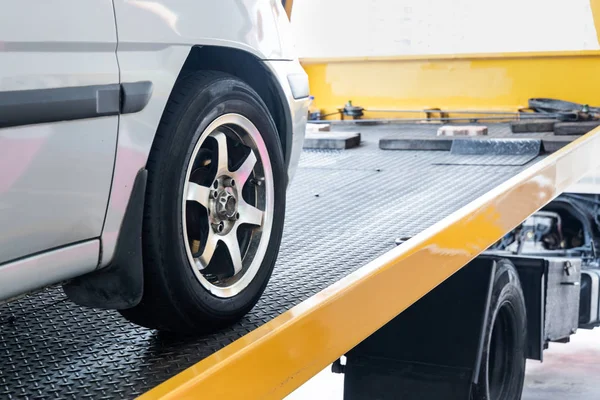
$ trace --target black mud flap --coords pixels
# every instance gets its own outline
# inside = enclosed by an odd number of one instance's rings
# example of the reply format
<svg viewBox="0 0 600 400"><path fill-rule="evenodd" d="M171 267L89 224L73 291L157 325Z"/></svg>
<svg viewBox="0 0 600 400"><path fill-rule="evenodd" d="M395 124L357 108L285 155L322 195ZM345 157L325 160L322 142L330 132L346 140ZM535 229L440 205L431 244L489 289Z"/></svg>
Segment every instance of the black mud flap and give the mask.
<svg viewBox="0 0 600 400"><path fill-rule="evenodd" d="M142 241L141 237L147 173L147 169L141 169L136 176L117 242L113 259L110 264L106 267L74 279L64 284L63 288L69 299L80 305L89 307L109 309L125 309L133 307L142 300L143 288Z"/></svg>

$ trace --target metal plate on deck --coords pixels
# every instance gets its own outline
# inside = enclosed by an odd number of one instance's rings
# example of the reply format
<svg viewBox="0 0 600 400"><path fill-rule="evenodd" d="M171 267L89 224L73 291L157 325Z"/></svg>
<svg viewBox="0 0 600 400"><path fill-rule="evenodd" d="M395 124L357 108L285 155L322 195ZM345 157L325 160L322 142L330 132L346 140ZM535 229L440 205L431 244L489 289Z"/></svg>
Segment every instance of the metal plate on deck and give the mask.
<svg viewBox="0 0 600 400"><path fill-rule="evenodd" d="M433 165L441 153L432 151L385 152L378 149L379 139L389 130L366 126L361 128L363 145L352 151L308 151L303 154L300 166L288 193L286 224L280 254L272 279L257 306L237 324L214 334L200 337L177 337L138 327L125 321L117 312L79 307L69 302L59 289L51 288L0 307L0 398L112 399L131 398L144 392L211 354L359 268L394 247L394 238L413 236L495 187L524 168L520 166L497 166Z"/></svg>
<svg viewBox="0 0 600 400"><path fill-rule="evenodd" d="M311 132L307 131L303 146L304 149L334 149L338 150L354 148L360 145L361 137L360 132Z"/></svg>
<svg viewBox="0 0 600 400"><path fill-rule="evenodd" d="M477 138L478 139L455 138L452 143L450 154L443 154L435 164L446 165L511 165L518 166L526 164L535 158L540 154L542 147L542 143L540 139L520 139L498 138L487 139Z"/></svg>
<svg viewBox="0 0 600 400"><path fill-rule="evenodd" d="M539 155L541 148L541 139L519 139L497 138L483 139L479 138L473 139L455 138L452 145L451 152L452 155L522 155L535 156Z"/></svg>

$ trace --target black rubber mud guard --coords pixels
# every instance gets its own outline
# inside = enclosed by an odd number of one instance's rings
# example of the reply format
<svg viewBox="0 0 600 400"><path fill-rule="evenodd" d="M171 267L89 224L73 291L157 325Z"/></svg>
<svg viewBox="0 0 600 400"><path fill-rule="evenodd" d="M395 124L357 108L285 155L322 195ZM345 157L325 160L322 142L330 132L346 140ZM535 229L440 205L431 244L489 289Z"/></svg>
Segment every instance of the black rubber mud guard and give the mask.
<svg viewBox="0 0 600 400"><path fill-rule="evenodd" d="M136 176L117 242L114 257L110 264L106 267L74 279L64 284L63 288L68 297L74 302L83 306L108 309L125 309L133 307L140 302L143 292L143 272L141 238L145 194L147 175L147 169L141 169Z"/></svg>

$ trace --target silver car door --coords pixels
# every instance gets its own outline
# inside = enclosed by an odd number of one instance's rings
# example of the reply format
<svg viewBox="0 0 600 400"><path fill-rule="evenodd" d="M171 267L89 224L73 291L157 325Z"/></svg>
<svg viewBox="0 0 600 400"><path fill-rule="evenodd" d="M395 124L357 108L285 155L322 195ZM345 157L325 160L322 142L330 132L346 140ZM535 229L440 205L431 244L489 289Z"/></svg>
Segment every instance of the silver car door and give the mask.
<svg viewBox="0 0 600 400"><path fill-rule="evenodd" d="M118 124L120 86L116 56L116 32L112 0L83 1L79 0L0 0L0 264L35 253L100 236L104 221L113 171Z"/></svg>

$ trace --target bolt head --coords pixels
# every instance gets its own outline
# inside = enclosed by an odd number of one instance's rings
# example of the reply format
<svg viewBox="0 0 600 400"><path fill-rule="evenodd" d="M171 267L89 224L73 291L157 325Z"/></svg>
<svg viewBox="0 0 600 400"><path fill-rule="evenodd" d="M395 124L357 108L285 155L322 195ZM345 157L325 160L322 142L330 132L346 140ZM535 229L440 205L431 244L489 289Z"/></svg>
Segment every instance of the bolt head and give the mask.
<svg viewBox="0 0 600 400"><path fill-rule="evenodd" d="M218 222L220 223L213 223L212 226L213 230L217 232L218 233L222 233L225 227L223 221Z"/></svg>
<svg viewBox="0 0 600 400"><path fill-rule="evenodd" d="M571 275L571 271L572 265L570 261L566 261L564 264L564 270L567 276L569 276Z"/></svg>

